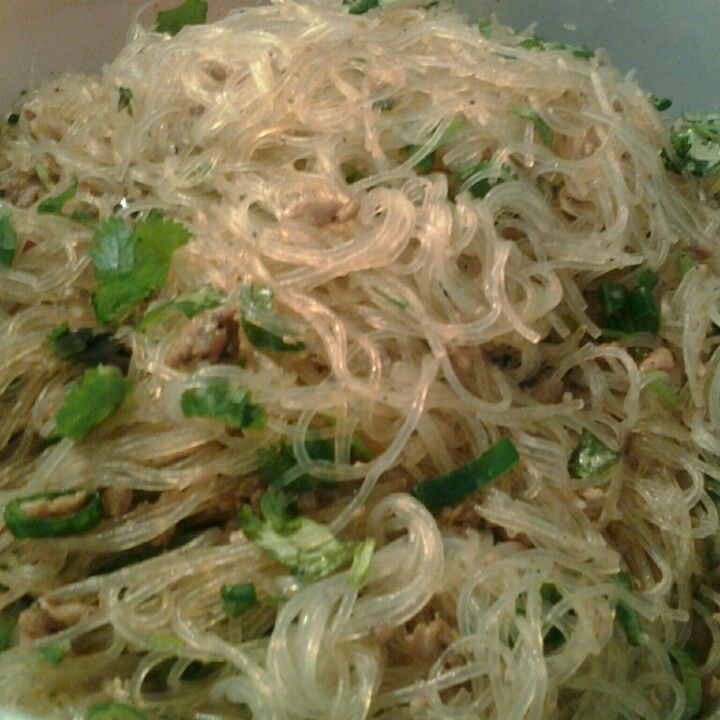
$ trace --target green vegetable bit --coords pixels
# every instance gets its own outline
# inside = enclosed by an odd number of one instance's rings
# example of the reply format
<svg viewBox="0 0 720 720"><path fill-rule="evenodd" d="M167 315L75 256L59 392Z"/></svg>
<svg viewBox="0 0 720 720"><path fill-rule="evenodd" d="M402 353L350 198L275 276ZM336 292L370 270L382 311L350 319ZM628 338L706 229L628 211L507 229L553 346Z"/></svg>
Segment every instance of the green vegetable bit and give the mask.
<svg viewBox="0 0 720 720"><path fill-rule="evenodd" d="M682 253L679 257L677 262L678 268L678 272L681 278L685 276L690 270L694 268L696 264L695 260L691 254L687 253Z"/></svg>
<svg viewBox="0 0 720 720"><path fill-rule="evenodd" d="M433 150L418 160L415 164L416 171L421 174L427 174L433 171L435 163L435 151ZM408 158L418 152L421 146L414 143L403 148L403 153Z"/></svg>
<svg viewBox="0 0 720 720"><path fill-rule="evenodd" d="M146 219L133 227L116 217L111 217L100 224L96 230L89 254L95 269L97 288L93 301L99 320L105 323L122 320L140 302L159 290L165 283L174 252L188 242L191 234L184 226L157 213L151 213Z"/></svg>
<svg viewBox="0 0 720 720"><path fill-rule="evenodd" d="M482 199L496 186L510 180L517 179L509 166L503 165L500 171L490 176L477 180L468 188L473 197ZM457 186L459 186L476 174L487 170L489 166L489 162L483 159L482 161L458 170L453 171L451 178Z"/></svg>
<svg viewBox="0 0 720 720"><path fill-rule="evenodd" d="M17 624L17 615L13 614L13 615L4 614L0 616L0 653L1 653L7 650L12 646L13 638Z"/></svg>
<svg viewBox="0 0 720 720"><path fill-rule="evenodd" d="M238 428L261 429L265 426L267 415L262 407L250 401L250 393L245 389L238 387L233 387L226 378L208 378L202 386L184 391L181 398L181 407L183 414L187 417L201 417L219 420L232 427Z"/></svg>
<svg viewBox="0 0 720 720"><path fill-rule="evenodd" d="M117 107L118 111L126 110L131 117L133 116L133 109L132 105L133 95L133 91L129 88L120 86L118 90L119 97Z"/></svg>
<svg viewBox="0 0 720 720"><path fill-rule="evenodd" d="M204 24L207 18L208 4L207 0L185 0L184 2L172 9L158 12L156 30L160 33L168 33L175 36L184 26Z"/></svg>
<svg viewBox="0 0 720 720"><path fill-rule="evenodd" d="M59 666L62 662L66 654L70 651L71 647L70 642L66 640L61 642L51 643L39 648L39 652L47 661L56 666Z"/></svg>
<svg viewBox="0 0 720 720"><path fill-rule="evenodd" d="M12 113L7 116L7 124L12 127L16 126L19 123L20 119L20 115L17 113Z"/></svg>
<svg viewBox="0 0 720 720"><path fill-rule="evenodd" d="M552 42L545 41L538 37L535 36L524 39L518 46L528 50L551 51L566 51L577 57L587 59L594 57L594 52L582 46L574 46L559 42Z"/></svg>
<svg viewBox="0 0 720 720"><path fill-rule="evenodd" d="M351 583L360 589L366 582L375 548L375 540L371 538L367 538L356 546L353 556L353 560L349 575Z"/></svg>
<svg viewBox="0 0 720 720"><path fill-rule="evenodd" d="M62 192L54 196L47 197L40 202L37 207L38 214L51 214L62 215L64 205L75 197L78 187L78 178L74 177L69 187Z"/></svg>
<svg viewBox="0 0 720 720"><path fill-rule="evenodd" d="M191 318L203 311L220 306L226 299L224 294L213 285L207 284L193 291L184 294L172 301L160 304L148 311L134 329L141 332L154 323L161 320L174 310L178 310L187 317Z"/></svg>
<svg viewBox="0 0 720 720"><path fill-rule="evenodd" d="M457 504L466 497L492 482L496 478L512 469L519 460L519 456L513 442L507 438L503 438L492 446L471 463L445 474L419 482L411 490L411 494L427 507L433 514L445 507Z"/></svg>
<svg viewBox="0 0 720 720"><path fill-rule="evenodd" d="M147 720L146 716L141 712L133 707L122 703L114 702L101 702L90 707L84 717L84 720Z"/></svg>
<svg viewBox="0 0 720 720"><path fill-rule="evenodd" d="M287 567L296 575L304 578L317 579L327 576L352 560L356 547L355 543L338 540L326 526L306 517L296 515L289 506L287 497L282 491L271 488L263 494L260 504L261 512L264 519L260 519L248 505L244 506L239 513L239 525L248 539L258 544L278 561Z"/></svg>
<svg viewBox="0 0 720 720"><path fill-rule="evenodd" d="M636 647L640 645L640 638L642 630L639 615L636 610L631 607L621 600L619 600L616 606L616 616L622 627L629 644ZM629 593L633 591L630 577L628 573L624 571L615 576L615 581L625 590Z"/></svg>
<svg viewBox="0 0 720 720"><path fill-rule="evenodd" d="M672 106L672 99L665 97L660 98L652 94L649 97L651 104L660 112L664 111L668 109Z"/></svg>
<svg viewBox="0 0 720 720"><path fill-rule="evenodd" d="M244 312L242 320L242 326L248 340L258 349L286 352L295 352L304 350L306 346L303 341L292 341L290 337L292 333L286 330L284 321L272 311L274 293L268 288L256 285L245 285L241 291L241 303ZM267 323L267 327L259 324L261 322Z"/></svg>
<svg viewBox="0 0 720 720"><path fill-rule="evenodd" d="M96 333L90 328L81 328L75 331L70 330L66 322L55 327L48 335L47 341L52 349L60 358L76 360L88 367L95 367L99 365L115 366L125 375L128 371L130 359L130 351L123 343L114 337L112 333Z"/></svg>
<svg viewBox="0 0 720 720"><path fill-rule="evenodd" d="M663 153L667 168L678 173L703 177L708 177L720 174L720 114L715 113L699 114L685 113L674 123L670 131L670 138L671 148Z"/></svg>
<svg viewBox="0 0 720 720"><path fill-rule="evenodd" d="M11 223L11 217L10 213L4 213L0 215L0 264L7 267L11 266L17 247L17 237Z"/></svg>
<svg viewBox="0 0 720 720"><path fill-rule="evenodd" d="M78 440L84 437L89 431L115 412L131 392L132 386L131 382L123 377L119 369L114 366L99 365L95 368L86 370L79 382L72 385L66 395L62 406L55 415L56 435Z"/></svg>
<svg viewBox="0 0 720 720"><path fill-rule="evenodd" d="M620 453L612 450L598 438L587 430L583 430L579 443L569 457L568 468L571 475L577 478L585 480L596 479L620 460Z"/></svg>
<svg viewBox="0 0 720 720"><path fill-rule="evenodd" d="M363 14L374 8L379 7L379 0L353 0L349 4L349 8L348 12L351 14Z"/></svg>
<svg viewBox="0 0 720 720"><path fill-rule="evenodd" d="M221 587L221 596L223 608L226 615L235 618L240 616L259 603L253 582L232 585L226 584Z"/></svg>
<svg viewBox="0 0 720 720"><path fill-rule="evenodd" d="M679 396L667 381L661 377L657 377L646 384L646 386L669 410L676 410L680 405L681 401Z"/></svg>
<svg viewBox="0 0 720 720"><path fill-rule="evenodd" d="M534 111L528 108L512 108L511 113L516 116L528 120L532 122L542 141L547 147L551 148L554 141L554 134L552 130L542 118Z"/></svg>
<svg viewBox="0 0 720 720"><path fill-rule="evenodd" d="M613 282L602 282L598 288L598 294L603 314L603 330L606 337L610 338L638 332L658 333L660 326L660 313L653 297L652 292L658 281L658 276L654 271L646 270L639 277L635 289L628 289L624 284Z"/></svg>
<svg viewBox="0 0 720 720"><path fill-rule="evenodd" d="M15 499L6 505L3 515L7 527L15 538L35 538L62 537L80 534L92 528L100 522L104 515L101 499L97 491L72 490L48 492Z"/></svg>
<svg viewBox="0 0 720 720"><path fill-rule="evenodd" d="M702 703L702 689L701 682L696 665L688 653L684 650L676 647L668 650L668 654L677 667L683 687L685 695L685 708L680 720L692 720L700 711Z"/></svg>

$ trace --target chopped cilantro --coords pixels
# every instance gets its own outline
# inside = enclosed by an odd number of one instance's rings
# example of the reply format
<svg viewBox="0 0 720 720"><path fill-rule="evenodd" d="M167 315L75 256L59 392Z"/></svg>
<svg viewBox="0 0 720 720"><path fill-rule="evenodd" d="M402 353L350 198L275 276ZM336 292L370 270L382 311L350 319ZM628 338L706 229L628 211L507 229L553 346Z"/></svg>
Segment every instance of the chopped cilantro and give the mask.
<svg viewBox="0 0 720 720"><path fill-rule="evenodd" d="M695 663L687 651L678 647L668 649L668 654L677 668L683 687L685 698L685 707L680 720L692 720L699 714L702 704L702 683Z"/></svg>
<svg viewBox="0 0 720 720"><path fill-rule="evenodd" d="M549 42L537 37L533 36L522 41L519 46L527 50L552 51L566 51L579 58L588 59L594 57L594 52L585 47L569 45L559 42Z"/></svg>
<svg viewBox="0 0 720 720"><path fill-rule="evenodd" d="M652 293L658 281L657 273L650 270L646 270L639 275L634 289L628 289L625 285L614 282L604 282L599 285L598 292L600 302L603 312L603 332L606 337L615 337L637 332L657 333L660 328L660 315Z"/></svg>
<svg viewBox="0 0 720 720"><path fill-rule="evenodd" d="M568 468L572 476L581 479L594 479L599 477L606 471L620 460L620 454L607 446L598 438L587 430L583 430L579 443L573 451L568 462Z"/></svg>
<svg viewBox="0 0 720 720"><path fill-rule="evenodd" d="M130 360L130 351L123 343L114 337L112 333L95 333L91 328L85 327L72 332L66 323L54 327L49 334L47 340L54 352L61 358L78 360L88 367L94 367L98 365L114 366L121 370L122 374L127 374Z"/></svg>
<svg viewBox="0 0 720 720"><path fill-rule="evenodd" d="M493 188L502 183L516 178L511 168L504 164L499 171L492 175L478 180L468 188L473 197L480 199L484 198ZM485 171L489 166L489 161L482 160L477 163L452 172L451 177L452 184L457 186L452 193L455 195L460 185L477 173Z"/></svg>
<svg viewBox="0 0 720 720"><path fill-rule="evenodd" d="M238 387L233 387L226 378L208 378L201 386L184 391L181 398L181 407L183 414L187 417L201 417L219 420L232 427L239 428L263 429L267 418L264 408L250 401L250 393L245 389Z"/></svg>
<svg viewBox="0 0 720 720"><path fill-rule="evenodd" d="M38 650L43 657L49 662L54 665L59 666L62 662L65 656L70 651L71 646L69 641L65 640L60 642L50 643L39 648Z"/></svg>
<svg viewBox="0 0 720 720"><path fill-rule="evenodd" d="M86 370L79 382L72 385L65 396L64 403L55 415L56 430L54 435L78 440L82 438L93 428L115 412L130 393L132 386L129 380L125 379L117 367L100 365L95 368Z"/></svg>
<svg viewBox="0 0 720 720"><path fill-rule="evenodd" d="M699 114L684 113L673 125L670 131L671 150L663 152L667 167L674 172L704 177L714 176L720 174L720 114L715 113Z"/></svg>
<svg viewBox="0 0 720 720"><path fill-rule="evenodd" d="M132 105L133 95L132 89L120 86L118 90L119 97L117 107L118 111L126 110L130 116L133 116L133 109Z"/></svg>
<svg viewBox="0 0 720 720"><path fill-rule="evenodd" d="M92 247L89 253L95 269L97 288L92 300L101 323L122 320L141 301L147 298L164 285L174 252L188 242L191 234L183 225L158 214L150 213L146 219L133 227L116 217L110 217L99 225L95 233Z"/></svg>
<svg viewBox="0 0 720 720"><path fill-rule="evenodd" d="M171 9L157 13L157 22L156 31L160 33L167 33L174 35L186 26L204 24L207 18L208 4L206 0L186 0L179 5Z"/></svg>
<svg viewBox="0 0 720 720"><path fill-rule="evenodd" d="M66 190L54 196L47 197L40 202L37 207L38 214L51 214L62 215L64 205L75 197L78 187L78 180L75 176Z"/></svg>
<svg viewBox="0 0 720 720"><path fill-rule="evenodd" d="M338 540L325 525L303 516L297 516L289 506L287 498L281 490L269 489L262 496L260 506L263 519L257 516L247 504L240 510L239 519L240 527L248 539L256 543L295 574L301 577L317 579L327 576L350 562L354 555L356 543Z"/></svg>
<svg viewBox="0 0 720 720"><path fill-rule="evenodd" d="M11 223L11 216L9 212L0 214L0 264L7 267L11 266L17 247L17 237Z"/></svg>
<svg viewBox="0 0 720 720"><path fill-rule="evenodd" d="M11 647L17 623L17 616L14 614L4 614L0 616L0 654Z"/></svg>
<svg viewBox="0 0 720 720"><path fill-rule="evenodd" d="M17 113L12 113L8 115L7 120L7 124L12 127L17 125L18 124L20 119L20 115Z"/></svg>
<svg viewBox="0 0 720 720"><path fill-rule="evenodd" d="M245 285L241 291L240 299L243 310L242 326L247 338L256 348L269 350L290 352L303 351L306 346L304 342L291 339L293 334L287 327L282 318L272 311L273 293L269 288L257 285Z"/></svg>
<svg viewBox="0 0 720 720"><path fill-rule="evenodd" d="M672 99L665 97L661 98L651 94L649 97L651 103L657 110L661 112L666 110L670 108L672 104Z"/></svg>
<svg viewBox="0 0 720 720"><path fill-rule="evenodd" d="M221 596L224 613L228 616L235 618L240 616L250 609L258 604L258 598L253 583L244 583L234 585L224 584L221 589Z"/></svg>
<svg viewBox="0 0 720 720"><path fill-rule="evenodd" d="M213 285L208 284L202 286L196 290L186 293L169 302L158 305L147 312L136 326L136 331L144 331L147 327L163 318L174 310L178 310L187 317L191 318L203 311L217 307L225 301L225 295Z"/></svg>
<svg viewBox="0 0 720 720"><path fill-rule="evenodd" d="M379 0L352 0L349 4L349 8L348 12L351 14L363 14L374 8L379 7Z"/></svg>
<svg viewBox="0 0 720 720"><path fill-rule="evenodd" d="M514 108L510 111L518 117L528 120L532 122L542 141L548 147L552 147L554 140L554 134L552 130L542 118L534 111L528 108Z"/></svg>

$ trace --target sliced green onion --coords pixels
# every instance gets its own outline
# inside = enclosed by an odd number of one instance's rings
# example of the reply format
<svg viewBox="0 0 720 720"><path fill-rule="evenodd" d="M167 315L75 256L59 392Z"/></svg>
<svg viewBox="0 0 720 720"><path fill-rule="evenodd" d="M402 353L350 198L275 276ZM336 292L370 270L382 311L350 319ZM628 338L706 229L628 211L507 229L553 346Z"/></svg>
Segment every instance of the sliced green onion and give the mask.
<svg viewBox="0 0 720 720"><path fill-rule="evenodd" d="M84 720L147 720L146 716L134 707L122 703L112 702L104 702L93 705L89 708L85 716Z"/></svg>
<svg viewBox="0 0 720 720"><path fill-rule="evenodd" d="M520 459L514 444L507 438L503 438L472 462L462 467L437 477L421 481L414 486L410 492L433 513L445 507L457 504L469 495L475 492L512 468Z"/></svg>
<svg viewBox="0 0 720 720"><path fill-rule="evenodd" d="M628 605L624 601L618 600L616 607L616 616L625 634L629 644L636 647L640 645L640 638L642 630L641 626L640 617L636 610ZM627 572L622 571L616 575L614 579L623 589L629 593L633 593L631 578Z"/></svg>
<svg viewBox="0 0 720 720"><path fill-rule="evenodd" d="M104 515L100 495L97 491L73 490L42 493L16 499L7 504L4 510L4 520L7 527L16 538L41 538L70 536L80 534L92 528L100 522Z"/></svg>
<svg viewBox="0 0 720 720"><path fill-rule="evenodd" d="M258 604L258 599L253 582L232 585L226 584L221 587L221 597L224 612L230 617L236 618L240 616L250 609Z"/></svg>
<svg viewBox="0 0 720 720"><path fill-rule="evenodd" d="M657 396L662 403L669 409L674 410L680 406L680 398L667 381L662 377L657 377L647 383L646 387Z"/></svg>
<svg viewBox="0 0 720 720"><path fill-rule="evenodd" d="M680 648L672 648L667 652L678 668L685 695L685 708L680 720L692 720L700 711L702 700L702 691L700 678L695 663L687 652Z"/></svg>
<svg viewBox="0 0 720 720"><path fill-rule="evenodd" d="M620 460L620 454L607 446L598 438L587 430L583 431L579 442L569 459L568 468L572 476L581 479L596 479Z"/></svg>
<svg viewBox="0 0 720 720"><path fill-rule="evenodd" d="M9 212L0 214L0 264L7 267L11 266L17 247L17 235L11 224L11 216Z"/></svg>
<svg viewBox="0 0 720 720"><path fill-rule="evenodd" d="M358 544L354 551L352 564L349 575L351 583L359 588L365 584L374 552L375 548L375 540L371 538L367 538Z"/></svg>
<svg viewBox="0 0 720 720"><path fill-rule="evenodd" d="M395 293L383 286L373 285L372 289L384 298L401 309L406 309L409 303L404 297Z"/></svg>
<svg viewBox="0 0 720 720"><path fill-rule="evenodd" d="M692 255L688 253L682 253L678 259L678 271L681 278L685 276L691 269L695 267L695 261Z"/></svg>

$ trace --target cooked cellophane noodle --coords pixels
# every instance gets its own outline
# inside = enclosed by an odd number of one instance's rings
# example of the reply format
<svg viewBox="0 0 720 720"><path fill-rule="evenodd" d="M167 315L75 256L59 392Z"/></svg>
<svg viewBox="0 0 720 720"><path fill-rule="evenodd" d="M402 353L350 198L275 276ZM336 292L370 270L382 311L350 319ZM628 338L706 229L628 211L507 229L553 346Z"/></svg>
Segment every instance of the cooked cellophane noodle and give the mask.
<svg viewBox="0 0 720 720"><path fill-rule="evenodd" d="M524 49L521 36L495 23L482 33L449 7L397 3L357 16L336 2L278 0L275 5L241 10L214 24L185 27L175 38L135 26L127 46L101 76L64 75L23 98L20 122L0 137L0 212L11 210L19 245L12 268L0 268L0 505L34 493L75 488L134 490L132 508L78 536L23 541L0 531L0 607L30 597L40 618L66 613L33 635L21 619L19 641L0 655L0 702L49 718L81 718L91 703L110 698L136 706L149 718L386 719L682 718L688 698L666 652L668 647L700 646L699 673L711 703L720 661L717 579L711 543L718 531L717 510L707 491L720 482L720 266L716 260L719 182L668 174L660 155L668 130L644 92L599 51L589 59L565 51ZM88 254L93 235L88 226L36 210L37 199L64 190L76 176L80 185L72 205L102 219L159 209L191 230L193 240L176 252L160 301L214 283L239 317L244 284L269 287L289 332L307 345L300 353L258 350L240 332L244 366L227 359L188 366L167 361L191 321L177 312L141 332L134 328L144 306L117 330L131 347L132 398L83 440L43 444L69 385L83 370L49 351L46 338L54 326L99 327L90 298L96 282ZM366 585L359 591L343 570L314 582L297 579L243 534L216 505L258 501L257 452L287 438L299 461L293 477L307 473L328 483L298 499L302 510L343 537L378 541ZM407 492L414 483L464 465L502 437L511 438L521 458L517 467L460 505L433 516ZM602 339L595 290L602 279L631 284L644 267L657 271L661 332L612 341ZM181 393L209 376L245 387L269 415L265 429L239 432L218 422L183 417ZM623 457L597 481L577 480L567 462L585 429ZM259 605L235 620L223 615L220 587L251 581L260 593L285 598L278 608ZM639 359L664 347L673 353L664 375L681 401L668 408L647 386L658 374ZM485 178L510 173L482 199L467 191L482 173L449 190L451 171L485 159ZM313 431L335 440L335 463L310 459L303 441ZM615 616L619 600L639 614L641 644L630 646ZM534 110L554 134L549 148L532 122L512 111ZM57 666L36 649L69 640L71 649ZM352 436L371 447L372 460L351 462ZM434 172L420 173L417 163L437 147ZM182 675L195 660L211 664L200 678ZM623 569L633 577L634 592L624 591L614 578ZM131 112L118 106L118 88L132 89ZM695 260L684 276L677 269L682 252ZM551 650L546 641L552 628L566 639ZM542 600L549 585L560 599ZM188 541L172 541L189 526Z"/></svg>

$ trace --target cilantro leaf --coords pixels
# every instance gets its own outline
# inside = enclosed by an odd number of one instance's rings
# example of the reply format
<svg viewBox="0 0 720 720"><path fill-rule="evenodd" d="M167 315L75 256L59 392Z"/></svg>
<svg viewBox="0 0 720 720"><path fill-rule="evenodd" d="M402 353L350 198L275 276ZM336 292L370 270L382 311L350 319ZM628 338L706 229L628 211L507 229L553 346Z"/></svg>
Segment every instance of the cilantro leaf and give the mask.
<svg viewBox="0 0 720 720"><path fill-rule="evenodd" d="M547 147L552 147L554 140L554 134L552 130L536 112L528 108L512 108L511 113L521 118L529 120L532 122L542 141Z"/></svg>
<svg viewBox="0 0 720 720"><path fill-rule="evenodd" d="M130 381L124 378L118 367L99 365L95 368L86 370L79 382L72 385L65 396L64 403L55 415L56 435L78 440L84 437L89 431L115 412L131 392L132 385Z"/></svg>
<svg viewBox="0 0 720 720"><path fill-rule="evenodd" d="M491 176L480 179L475 182L468 188L473 197L483 199L494 187L507 181L517 179L517 177L509 166L503 164L500 171ZM456 187L451 190L454 197L462 184L474 175L484 171L489 167L489 161L482 160L477 163L452 172L451 179Z"/></svg>
<svg viewBox="0 0 720 720"><path fill-rule="evenodd" d="M146 219L133 227L116 217L111 217L98 226L93 241L93 245L89 253L95 269L98 288L92 299L100 322L111 322L124 319L137 303L145 299L161 288L166 280L174 252L188 242L191 234L183 225L158 214L151 213Z"/></svg>
<svg viewBox="0 0 720 720"><path fill-rule="evenodd" d="M207 18L208 4L206 0L186 0L174 8L164 11L157 12L157 24L156 28L157 32L175 35L183 28L188 25L193 25L204 24Z"/></svg>
<svg viewBox="0 0 720 720"><path fill-rule="evenodd" d="M59 666L62 662L66 654L70 651L71 647L69 640L65 640L60 642L50 643L39 648L38 651L47 661L54 665Z"/></svg>
<svg viewBox="0 0 720 720"><path fill-rule="evenodd" d="M661 98L651 94L649 97L651 104L660 112L664 111L668 109L672 106L672 99L665 97Z"/></svg>
<svg viewBox="0 0 720 720"><path fill-rule="evenodd" d="M243 583L234 585L224 584L221 589L221 596L223 608L226 615L233 618L238 617L243 614L248 610L257 605L259 601L253 583Z"/></svg>
<svg viewBox="0 0 720 720"><path fill-rule="evenodd" d="M708 177L720 174L720 114L715 113L699 114L684 113L673 125L670 131L671 150L663 152L668 169L678 173L703 177Z"/></svg>
<svg viewBox="0 0 720 720"><path fill-rule="evenodd" d="M363 14L374 8L379 7L379 0L353 0L349 4L348 12L351 14Z"/></svg>
<svg viewBox="0 0 720 720"><path fill-rule="evenodd" d="M47 197L40 202L37 207L38 214L51 214L62 215L64 205L75 197L78 187L78 178L74 177L69 187L64 191L54 196Z"/></svg>
<svg viewBox="0 0 720 720"><path fill-rule="evenodd" d="M538 37L533 36L527 38L521 42L519 46L528 50L537 50L545 52L550 51L565 51L569 52L576 57L587 59L594 57L594 52L585 47L579 46L568 45L564 43L555 41L548 42Z"/></svg>
<svg viewBox="0 0 720 720"><path fill-rule="evenodd" d="M132 104L133 96L133 92L130 88L122 87L122 86L118 88L119 97L117 107L118 111L126 110L131 117L133 116L133 109Z"/></svg>
<svg viewBox="0 0 720 720"><path fill-rule="evenodd" d="M19 122L20 121L20 117L19 113L12 113L7 116L7 124L12 127L16 126Z"/></svg>
<svg viewBox="0 0 720 720"><path fill-rule="evenodd" d="M658 281L657 273L647 269L638 277L636 287L631 289L621 283L611 282L601 282L598 288L598 294L603 313L603 334L607 337L617 337L636 332L658 333L661 320L657 305L653 297L652 292Z"/></svg>
<svg viewBox="0 0 720 720"><path fill-rule="evenodd" d="M7 267L11 266L16 251L17 243L17 237L11 223L11 216L9 212L0 215L0 264Z"/></svg>
<svg viewBox="0 0 720 720"><path fill-rule="evenodd" d="M302 351L306 346L304 342L291 340L294 333L285 320L273 311L273 292L268 288L256 285L246 285L241 289L240 300L243 311L242 324L243 329L248 339L256 348L260 349L289 352Z"/></svg>
<svg viewBox="0 0 720 720"><path fill-rule="evenodd" d="M240 527L248 539L256 543L295 574L301 577L316 579L324 577L334 572L351 561L355 551L355 543L338 540L325 525L303 516L294 516L290 511L283 491L269 489L261 497L261 510L265 519L260 519L253 511L251 507L246 505L240 510L239 519Z"/></svg>
<svg viewBox="0 0 720 720"><path fill-rule="evenodd" d="M202 286L196 290L183 294L172 301L160 304L148 311L136 326L136 331L143 331L152 324L160 320L174 310L178 310L187 317L191 318L203 311L217 307L225 301L225 295L213 285L208 284Z"/></svg>
<svg viewBox="0 0 720 720"><path fill-rule="evenodd" d="M72 332L66 323L54 327L49 334L47 340L54 352L61 358L77 360L88 367L94 367L100 364L117 367L125 375L128 371L130 359L130 351L123 343L114 337L112 333L95 333L91 328L85 327Z"/></svg>
<svg viewBox="0 0 720 720"><path fill-rule="evenodd" d="M263 429L267 418L265 411L261 406L250 402L250 393L243 388L231 386L230 382L224 378L208 378L202 386L184 391L181 398L181 408L185 417L201 417L219 420L232 427L239 428Z"/></svg>

